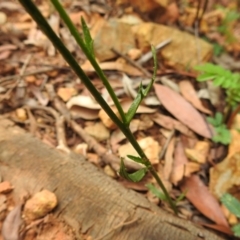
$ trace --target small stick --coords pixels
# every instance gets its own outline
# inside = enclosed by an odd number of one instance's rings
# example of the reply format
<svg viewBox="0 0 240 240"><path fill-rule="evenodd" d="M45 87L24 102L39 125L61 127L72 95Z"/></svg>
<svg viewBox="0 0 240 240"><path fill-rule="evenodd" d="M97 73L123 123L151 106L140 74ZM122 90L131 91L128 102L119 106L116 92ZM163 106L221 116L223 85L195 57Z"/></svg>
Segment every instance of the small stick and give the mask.
<svg viewBox="0 0 240 240"><path fill-rule="evenodd" d="M137 64L141 65L146 62L153 57L152 52L150 51L148 52L141 57L137 62ZM156 51L157 51L169 44L172 40L173 39L168 39L160 43L156 46Z"/></svg>
<svg viewBox="0 0 240 240"><path fill-rule="evenodd" d="M146 76L151 78L151 76L152 76L150 72L149 72L140 65L142 64L138 64L140 63L134 61L127 56L123 54L117 50L113 48L111 50L123 58L127 61L132 65L137 68Z"/></svg>
<svg viewBox="0 0 240 240"><path fill-rule="evenodd" d="M120 163L120 158L113 154L107 151L108 150L93 137L88 134L76 121L72 120L71 119L71 115L69 111L66 107L58 97L54 97L54 105L57 110L62 114L70 125L73 130L82 138L84 142L88 144L88 146L94 150L94 151L100 158L105 164L109 164L116 171L120 170L119 169ZM136 169L136 165L134 162L128 161L126 162L125 163L126 167L130 169Z"/></svg>
<svg viewBox="0 0 240 240"><path fill-rule="evenodd" d="M174 135L175 131L175 129L173 129L170 134L163 147L159 155L159 159L161 160L164 155L169 144L171 140Z"/></svg>
<svg viewBox="0 0 240 240"><path fill-rule="evenodd" d="M56 122L55 127L56 125L57 138L58 144L57 148L62 150L67 153L71 152L66 143L65 130L64 121L65 123L65 118L60 116L57 111L50 107L40 106L32 107L31 105L30 109L36 109L43 110L48 112L55 118Z"/></svg>
<svg viewBox="0 0 240 240"><path fill-rule="evenodd" d="M56 67L52 67L50 68L45 68L32 71L24 73L23 73L21 77L23 77L31 75L39 74L54 70L55 68L56 70ZM7 81L19 78L19 74L15 74L17 75L7 76L0 79L0 84Z"/></svg>

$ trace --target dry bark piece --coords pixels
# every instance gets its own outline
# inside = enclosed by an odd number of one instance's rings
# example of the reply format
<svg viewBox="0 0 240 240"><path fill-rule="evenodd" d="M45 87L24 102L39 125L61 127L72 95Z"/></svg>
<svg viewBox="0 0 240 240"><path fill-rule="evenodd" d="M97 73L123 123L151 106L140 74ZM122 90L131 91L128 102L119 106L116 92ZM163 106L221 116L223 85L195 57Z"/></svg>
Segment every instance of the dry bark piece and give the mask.
<svg viewBox="0 0 240 240"><path fill-rule="evenodd" d="M51 192L47 190L42 190L42 191L37 193L31 198L26 202L24 209L24 214L27 219L32 220L34 220L43 217L55 208L57 204L57 199L54 193Z"/></svg>
<svg viewBox="0 0 240 240"><path fill-rule="evenodd" d="M149 203L145 197L123 187L118 183L109 178L95 167L80 156L64 154L49 147L29 134L24 133L22 129L13 126L12 122L5 120L0 120L0 173L5 179L9 179L14 184L15 188L13 193L15 197L24 190L30 193L34 193L47 187L50 191L55 191L59 201L59 206L56 210L56 214L65 218L67 222L71 225L76 232L86 233L94 239L107 233L121 222L128 222L131 220L138 219L138 221L128 225L123 228L119 228L111 232L105 239L112 239L125 240L134 238L140 240L150 239L153 240L166 240L170 239L187 240L194 240L199 239L199 236L203 236L205 240L221 240L222 238L190 222L167 213L160 208L154 205ZM79 235L78 239L83 240Z"/></svg>
<svg viewBox="0 0 240 240"><path fill-rule="evenodd" d="M12 191L14 187L12 186L10 182L6 181L2 182L0 184L0 193L8 193Z"/></svg>

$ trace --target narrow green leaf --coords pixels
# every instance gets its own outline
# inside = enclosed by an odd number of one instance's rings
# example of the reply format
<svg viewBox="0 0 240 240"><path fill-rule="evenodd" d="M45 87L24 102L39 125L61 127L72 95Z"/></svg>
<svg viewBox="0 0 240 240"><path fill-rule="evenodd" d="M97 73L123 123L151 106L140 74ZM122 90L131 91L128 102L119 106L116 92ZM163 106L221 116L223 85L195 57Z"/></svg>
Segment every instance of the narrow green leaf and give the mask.
<svg viewBox="0 0 240 240"><path fill-rule="evenodd" d="M145 163L143 159L142 158L131 155L127 155L128 158L136 162L143 164Z"/></svg>
<svg viewBox="0 0 240 240"><path fill-rule="evenodd" d="M234 236L239 237L240 237L240 224L237 224L232 227L232 231L234 232Z"/></svg>
<svg viewBox="0 0 240 240"><path fill-rule="evenodd" d="M220 200L221 200L221 201L228 210L233 214L239 218L240 218L240 204L239 200L234 197L230 194L227 193L223 195Z"/></svg>
<svg viewBox="0 0 240 240"><path fill-rule="evenodd" d="M121 164L119 174L126 179L134 182L139 182L145 175L147 171L147 169L145 168L143 168L133 173L128 173L126 170L124 162L122 158L121 159Z"/></svg>
<svg viewBox="0 0 240 240"><path fill-rule="evenodd" d="M157 69L157 61L156 50L153 45L152 47L151 45L152 55L153 53L154 68L153 75L151 80L147 87L144 89L141 82L140 84L137 96L136 97L129 108L129 109L125 116L126 116L126 124L129 125L132 119L136 113L137 110L143 98L147 96L152 87L156 77Z"/></svg>
<svg viewBox="0 0 240 240"><path fill-rule="evenodd" d="M144 89L142 93L144 97L146 97L151 89L155 80L157 72L157 61L156 50L154 46L152 44L151 46L151 50L152 52L154 65L153 70L154 68L153 73L153 75L151 80L147 87Z"/></svg>
<svg viewBox="0 0 240 240"><path fill-rule="evenodd" d="M91 54L94 56L93 41L93 40L90 33L89 29L83 17L81 17L81 21L83 32L84 41L86 46Z"/></svg>
<svg viewBox="0 0 240 240"><path fill-rule="evenodd" d="M153 184L149 183L151 184L146 184L146 187L157 197L163 201L167 201L167 199L163 192L162 192L156 188Z"/></svg>
<svg viewBox="0 0 240 240"><path fill-rule="evenodd" d="M131 181L136 182L138 182L142 180L142 179L145 175L147 171L147 169L145 168L143 168L135 172L128 175Z"/></svg>
<svg viewBox="0 0 240 240"><path fill-rule="evenodd" d="M181 200L185 198L187 191L186 189L185 191L181 193L178 197L175 202L176 204L181 201Z"/></svg>
<svg viewBox="0 0 240 240"><path fill-rule="evenodd" d="M127 171L126 170L125 165L122 157L121 159L120 169L119 172L120 176L122 176L124 178L129 180Z"/></svg>
<svg viewBox="0 0 240 240"><path fill-rule="evenodd" d="M144 96L142 94L142 84L141 82L138 93L136 97L129 108L128 111L125 116L126 118L126 124L129 125L137 110Z"/></svg>

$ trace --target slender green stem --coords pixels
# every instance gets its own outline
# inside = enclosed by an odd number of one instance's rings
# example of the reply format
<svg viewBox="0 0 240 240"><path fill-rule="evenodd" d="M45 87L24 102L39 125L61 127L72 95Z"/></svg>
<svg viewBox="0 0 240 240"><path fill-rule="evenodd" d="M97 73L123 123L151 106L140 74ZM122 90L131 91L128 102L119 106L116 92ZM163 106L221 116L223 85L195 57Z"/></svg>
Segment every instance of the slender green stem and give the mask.
<svg viewBox="0 0 240 240"><path fill-rule="evenodd" d="M159 177L159 176L153 167L151 165L151 168L149 170L155 179L162 190L167 199L168 202L176 215L178 214L178 211L176 206L175 203L174 203L169 195L169 194L163 183Z"/></svg>
<svg viewBox="0 0 240 240"><path fill-rule="evenodd" d="M36 6L32 2L31 0L18 0L23 5L26 10L37 23L40 28L53 44L76 74L80 78L92 95L113 121L120 129L144 161L145 166L147 167L154 177L166 196L169 203L176 214L177 214L176 206L171 199L165 187L154 168L152 167L151 163L136 140L129 128L126 124L119 119L109 106L84 72L75 59L59 38L52 29L46 20L42 15Z"/></svg>
<svg viewBox="0 0 240 240"><path fill-rule="evenodd" d="M102 97L93 84L79 65L78 63L72 55L59 38L52 29L48 23L42 15L36 6L32 2L31 0L19 0L19 2L23 5L26 10L37 23L38 25L44 33L58 50L73 70L82 81L96 100L105 111L116 124L117 125L122 125L122 123L106 102Z"/></svg>
<svg viewBox="0 0 240 240"><path fill-rule="evenodd" d="M126 120L125 114L117 97L115 93L105 75L92 54L86 46L83 40L75 26L72 22L70 18L59 2L58 0L51 0L52 3L58 12L61 17L61 18L67 26L71 33L82 50L87 57L90 62L99 76L110 95L114 103L117 108L120 115L124 123Z"/></svg>

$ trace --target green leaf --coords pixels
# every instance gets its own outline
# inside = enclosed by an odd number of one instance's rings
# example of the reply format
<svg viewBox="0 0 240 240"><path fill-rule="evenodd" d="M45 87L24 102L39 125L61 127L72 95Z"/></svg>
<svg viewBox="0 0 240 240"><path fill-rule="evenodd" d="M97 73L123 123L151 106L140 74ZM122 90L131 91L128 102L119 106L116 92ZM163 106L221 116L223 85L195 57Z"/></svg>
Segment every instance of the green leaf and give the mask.
<svg viewBox="0 0 240 240"><path fill-rule="evenodd" d="M155 80L157 72L157 61L156 50L154 46L152 45L151 44L151 49L153 57L154 66L153 69L153 74L152 78L150 82L146 88L147 89L143 90L143 95L146 97L151 89Z"/></svg>
<svg viewBox="0 0 240 240"><path fill-rule="evenodd" d="M187 191L186 189L185 191L181 193L178 197L175 202L176 204L182 200L184 198L185 198Z"/></svg>
<svg viewBox="0 0 240 240"><path fill-rule="evenodd" d="M81 17L81 20L83 32L84 41L86 46L91 54L94 56L93 40L90 33L89 29L83 17Z"/></svg>
<svg viewBox="0 0 240 240"><path fill-rule="evenodd" d="M215 56L219 56L220 55L224 52L224 47L218 44L219 43L214 43L213 46L213 51Z"/></svg>
<svg viewBox="0 0 240 240"><path fill-rule="evenodd" d="M206 73L219 75L224 74L226 70L221 67L220 66L209 63L205 63L205 64L197 66L194 67L195 70L204 72Z"/></svg>
<svg viewBox="0 0 240 240"><path fill-rule="evenodd" d="M206 120L207 118L207 122L208 122L214 126L215 127L219 126L217 124L217 123L216 119L211 117L207 117Z"/></svg>
<svg viewBox="0 0 240 240"><path fill-rule="evenodd" d="M216 74L212 73L204 73L202 74L197 77L197 81L202 82L213 79L216 77Z"/></svg>
<svg viewBox="0 0 240 240"><path fill-rule="evenodd" d="M234 236L239 237L240 237L240 224L237 224L232 227L232 231L234 232Z"/></svg>
<svg viewBox="0 0 240 240"><path fill-rule="evenodd" d="M145 164L145 162L142 158L131 155L127 155L128 158L136 162L143 164Z"/></svg>
<svg viewBox="0 0 240 240"><path fill-rule="evenodd" d="M121 164L119 174L126 179L134 182L139 182L145 175L147 171L147 168L143 168L133 173L128 173L126 170L124 162L122 158L121 159Z"/></svg>
<svg viewBox="0 0 240 240"><path fill-rule="evenodd" d="M221 125L221 126L215 128L216 135L214 136L213 136L212 140L217 143L221 143L225 145L229 144L231 141L231 134L229 130L227 129L225 125Z"/></svg>
<svg viewBox="0 0 240 240"><path fill-rule="evenodd" d="M152 87L156 77L157 67L157 62L156 51L154 47L152 45L151 47L153 56L154 64L154 69L152 78L150 82L146 88L144 89L141 82L140 84L137 96L136 97L129 108L128 111L125 116L126 116L126 124L129 125L132 119L136 113L137 110L143 98L147 96Z"/></svg>
<svg viewBox="0 0 240 240"><path fill-rule="evenodd" d="M142 94L142 84L141 82L138 93L136 97L129 108L128 111L125 116L126 116L126 124L129 125L137 110L144 96Z"/></svg>
<svg viewBox="0 0 240 240"><path fill-rule="evenodd" d="M146 187L157 197L163 201L167 201L167 199L163 192L162 192L156 188L153 184L149 183L150 184L146 184Z"/></svg>
<svg viewBox="0 0 240 240"><path fill-rule="evenodd" d="M223 121L223 114L219 112L218 111L215 115L216 125L221 125Z"/></svg>
<svg viewBox="0 0 240 240"><path fill-rule="evenodd" d="M223 86L223 84L226 80L226 76L217 76L214 80L214 82L213 82L215 86Z"/></svg>
<svg viewBox="0 0 240 240"><path fill-rule="evenodd" d="M221 198L220 200L229 211L233 214L239 218L240 218L240 204L239 200L232 196L231 194L225 193Z"/></svg>

